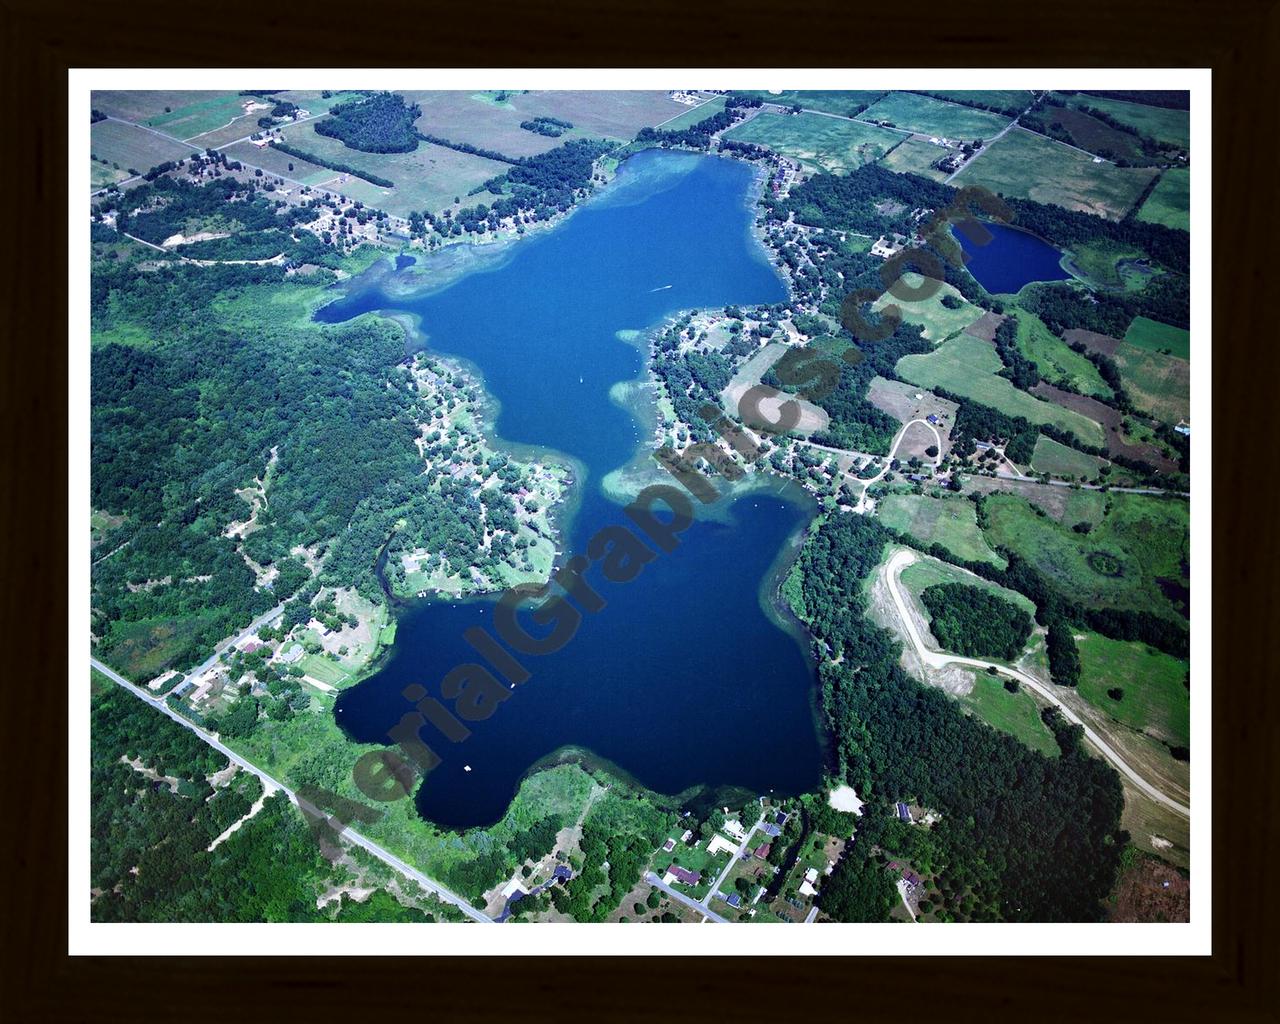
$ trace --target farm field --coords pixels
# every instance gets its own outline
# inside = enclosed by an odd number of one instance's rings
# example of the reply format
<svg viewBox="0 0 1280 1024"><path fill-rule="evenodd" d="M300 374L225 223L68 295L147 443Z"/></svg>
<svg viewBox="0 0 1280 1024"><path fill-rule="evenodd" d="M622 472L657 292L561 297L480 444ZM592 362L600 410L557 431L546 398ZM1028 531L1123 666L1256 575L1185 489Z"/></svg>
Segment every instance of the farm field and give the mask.
<svg viewBox="0 0 1280 1024"><path fill-rule="evenodd" d="M507 102L519 115L518 121L537 116L552 116L571 123L584 134L627 142L643 127L652 127L686 111L688 107L675 101L664 91L535 91L511 94Z"/></svg>
<svg viewBox="0 0 1280 1024"><path fill-rule="evenodd" d="M1006 562L990 548L977 525L974 503L964 498L938 498L907 493L890 493L878 503L877 514L885 525L911 537L925 546L936 542L965 561L983 561L1003 567Z"/></svg>
<svg viewBox="0 0 1280 1024"><path fill-rule="evenodd" d="M1021 128L1014 128L990 146L961 170L955 180L959 185L978 184L1004 195L1031 199L1118 220L1128 212L1156 171L1144 168L1122 168L1106 162L1097 163L1088 155Z"/></svg>
<svg viewBox="0 0 1280 1024"><path fill-rule="evenodd" d="M1111 509L1087 534L1076 533L1070 526L1041 515L1022 498L1002 494L989 497L985 504L988 525L984 532L989 543L1018 553L1063 593L1090 607L1142 608L1181 621L1174 601L1186 580L1186 560L1189 554L1188 509L1185 501L1126 494L1109 494ZM1162 583L1173 596L1166 596Z"/></svg>
<svg viewBox="0 0 1280 1024"><path fill-rule="evenodd" d="M238 121L245 127L236 138L257 131L256 120L275 105L271 102L235 94L210 94L204 98L149 117L144 123L173 137L185 140L208 133Z"/></svg>
<svg viewBox="0 0 1280 1024"><path fill-rule="evenodd" d="M343 193L394 215L406 217L413 211L438 210L450 205L455 197L461 198L464 205L484 201L479 198L467 199L467 192L490 178L504 173L510 165L423 142L411 153L371 154L348 148L340 141L317 134L311 122L282 131L285 141L303 151L391 180L396 188L388 189L352 179L340 187Z"/></svg>
<svg viewBox="0 0 1280 1024"><path fill-rule="evenodd" d="M1016 344L1023 354L1035 363L1042 377L1072 390L1106 399L1112 397L1113 391L1102 379L1096 366L1083 355L1073 350L1035 315L1020 309L1017 314Z"/></svg>
<svg viewBox="0 0 1280 1024"><path fill-rule="evenodd" d="M1128 343L1121 343L1113 357L1121 373L1121 377L1137 408L1148 413L1160 421L1172 423L1188 419L1190 414L1190 368L1188 362L1171 356L1139 348Z"/></svg>
<svg viewBox="0 0 1280 1024"><path fill-rule="evenodd" d="M983 310L964 299L956 288L944 282L936 282L937 290L926 299L915 301L899 299L887 291L871 306L877 312L889 305L896 305L901 312L902 319L907 323L921 324L924 338L937 344L960 332L983 316ZM909 270L901 275L902 284L911 289L919 288L925 279L921 274ZM941 301L948 296L959 304L957 308L949 308Z"/></svg>
<svg viewBox="0 0 1280 1024"><path fill-rule="evenodd" d="M932 136L967 140L990 137L1004 128L1009 122L1010 118L997 114L940 100L914 93L893 92L862 113L865 120L887 120L897 127Z"/></svg>
<svg viewBox="0 0 1280 1024"><path fill-rule="evenodd" d="M1189 147L1190 137L1189 111L1157 107L1087 94L1077 94L1067 99L1068 105L1074 107L1088 106L1099 110L1157 141L1185 148Z"/></svg>
<svg viewBox="0 0 1280 1024"><path fill-rule="evenodd" d="M151 168L168 160L179 160L197 151L194 147L168 140L143 128L117 121L103 120L91 125L91 156L106 160L108 164L117 164L120 169L144 173Z"/></svg>
<svg viewBox="0 0 1280 1024"><path fill-rule="evenodd" d="M1012 736L1033 749L1049 757L1056 757L1060 753L1058 744L1040 716L1040 708L1032 694L1020 687L1018 692L1010 693L1005 688L1002 679L979 671L973 675L974 683L973 689L961 698L961 702L989 725Z"/></svg>
<svg viewBox="0 0 1280 1024"><path fill-rule="evenodd" d="M685 107L684 112L663 123L660 127L665 130L681 130L691 127L695 124L724 110L727 97L718 96L694 107Z"/></svg>
<svg viewBox="0 0 1280 1024"><path fill-rule="evenodd" d="M1188 746L1190 742L1190 697L1185 682L1188 670L1187 662L1136 642L1117 641L1094 633L1087 633L1077 642L1082 670L1078 690L1083 698L1121 724L1155 736L1174 746ZM1109 696L1107 691L1114 688L1123 690L1123 697L1118 701Z"/></svg>
<svg viewBox="0 0 1280 1024"><path fill-rule="evenodd" d="M1143 461L1164 472L1174 472L1177 468L1177 460L1165 446L1149 436L1135 437L1124 431L1124 418L1119 411L1092 398L1062 390L1042 381L1030 390L1036 396L1076 412L1103 426L1107 435L1106 448L1109 456L1121 455Z"/></svg>
<svg viewBox="0 0 1280 1024"><path fill-rule="evenodd" d="M724 139L765 146L774 151L796 159L809 168L841 173L877 160L899 141L901 135L885 129L850 120L813 113L787 114L765 111L725 132Z"/></svg>
<svg viewBox="0 0 1280 1024"><path fill-rule="evenodd" d="M420 132L494 151L516 159L539 154L587 133L575 127L559 137L550 137L522 129L519 125L537 114L520 111L510 103L496 104L483 95L457 91L408 91L403 93L407 103L418 103L423 111L414 125Z"/></svg>
<svg viewBox="0 0 1280 1024"><path fill-rule="evenodd" d="M1037 473L1047 473L1053 476L1075 480L1083 478L1090 483L1098 478L1100 467L1105 464L1102 459L1076 450L1042 435L1037 441L1031 463L1031 469Z"/></svg>
<svg viewBox="0 0 1280 1024"><path fill-rule="evenodd" d="M884 91L857 90L839 91L811 90L787 90L776 92L760 90L741 90L741 94L758 98L765 102L789 106L799 103L804 109L821 111L850 117L856 109L868 107L884 96Z"/></svg>
<svg viewBox="0 0 1280 1024"><path fill-rule="evenodd" d="M1138 211L1137 220L1160 224L1176 229L1189 230L1190 170L1175 168L1164 171L1157 185Z"/></svg>
<svg viewBox="0 0 1280 1024"><path fill-rule="evenodd" d="M1036 94L1030 90L1009 89L1011 90L925 90L931 94L952 100L959 103L978 103L986 106L999 108L1019 113L1027 108L1034 100Z"/></svg>
<svg viewBox="0 0 1280 1024"><path fill-rule="evenodd" d="M943 181L949 173L931 165L953 151L929 142L924 137L910 137L894 148L879 161L883 167L898 173L912 173L937 181Z"/></svg>
<svg viewBox="0 0 1280 1024"><path fill-rule="evenodd" d="M1095 490L1074 489L1042 484L1038 482L979 476L970 476L964 482L965 493L1008 494L1020 497L1058 522L1071 526L1084 521L1094 527L1103 519L1108 495Z"/></svg>
<svg viewBox="0 0 1280 1024"><path fill-rule="evenodd" d="M332 181L340 177L339 172L309 162L270 147L258 147L246 142L227 147L224 151L229 160L237 160L251 166L263 168L266 172L286 177L307 185L315 186L327 181Z"/></svg>
<svg viewBox="0 0 1280 1024"><path fill-rule="evenodd" d="M939 387L990 406L1012 416L1021 416L1036 424L1048 423L1073 432L1085 443L1100 446L1104 443L1103 429L1098 423L1066 408L1040 400L1016 388L1005 378L996 375L1003 365L993 345L967 334L962 333L945 342L932 353L904 356L897 364L897 373L905 379L925 388Z"/></svg>
<svg viewBox="0 0 1280 1024"><path fill-rule="evenodd" d="M1131 134L1115 128L1081 110L1070 107L1046 106L1043 112L1044 120L1051 126L1058 126L1068 133L1073 144L1092 153L1108 157L1117 157L1132 162L1142 163L1142 150L1139 141Z"/></svg>
<svg viewBox="0 0 1280 1024"><path fill-rule="evenodd" d="M1187 330L1139 316L1130 323L1123 340L1129 344L1148 351L1161 352L1168 350L1168 354L1181 359L1189 359L1190 351L1190 336Z"/></svg>
<svg viewBox="0 0 1280 1024"><path fill-rule="evenodd" d="M111 90L93 92L92 107L108 115L131 121L142 122L152 118L165 116L167 106L172 111L217 99L239 99L238 93L210 90Z"/></svg>

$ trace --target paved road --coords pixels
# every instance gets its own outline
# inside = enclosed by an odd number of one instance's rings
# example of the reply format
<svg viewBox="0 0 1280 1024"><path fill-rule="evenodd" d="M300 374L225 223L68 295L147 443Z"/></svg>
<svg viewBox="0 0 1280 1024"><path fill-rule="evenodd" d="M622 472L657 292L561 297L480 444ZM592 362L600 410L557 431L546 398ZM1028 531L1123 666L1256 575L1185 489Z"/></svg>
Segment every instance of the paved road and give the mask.
<svg viewBox="0 0 1280 1024"><path fill-rule="evenodd" d="M676 890L668 885L658 876L652 872L646 872L645 881L662 891L672 898L681 903L700 913L708 920L715 923L730 923L725 919L703 904L695 901L687 895Z"/></svg>
<svg viewBox="0 0 1280 1024"><path fill-rule="evenodd" d="M705 907L709 905L710 901L715 895L728 874L741 857L756 830L761 826L764 820L764 810L755 823L748 831L730 858L728 863L716 879L705 897L700 902Z"/></svg>
<svg viewBox="0 0 1280 1024"><path fill-rule="evenodd" d="M221 654L257 633L261 627L273 621L281 615L286 606L282 603L256 619L252 622L239 633L219 644L209 658L187 674L187 680L193 680L213 667L217 662Z"/></svg>
<svg viewBox="0 0 1280 1024"><path fill-rule="evenodd" d="M165 703L132 684L117 672L91 656L90 664L124 689L153 707L196 735L231 761L261 779L265 787L282 790L295 805L299 805L299 798L295 792L223 744L213 735L176 712ZM421 872L348 826L341 834L347 841L364 849L446 903L452 904L473 920L483 923L493 923L491 918L479 911L463 898Z"/></svg>
<svg viewBox="0 0 1280 1024"><path fill-rule="evenodd" d="M899 577L902 570L917 559L915 553L902 548L890 558L884 570L887 583L898 614L904 625L917 655L926 667L940 668L950 663L983 669L994 667L1000 672L1014 677L1058 708L1068 722L1082 726L1086 740L1136 786L1153 799L1186 818L1190 816L1189 808L1155 787L1128 765L1114 749L1046 686L1026 673L1006 665L934 651L926 647L907 607L899 585Z"/></svg>

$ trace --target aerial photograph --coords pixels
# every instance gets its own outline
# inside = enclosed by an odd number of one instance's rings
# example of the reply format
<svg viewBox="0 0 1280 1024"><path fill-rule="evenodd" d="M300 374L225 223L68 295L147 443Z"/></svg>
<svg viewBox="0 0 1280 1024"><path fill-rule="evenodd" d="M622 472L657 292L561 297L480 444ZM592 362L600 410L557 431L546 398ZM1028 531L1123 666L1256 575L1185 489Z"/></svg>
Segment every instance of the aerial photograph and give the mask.
<svg viewBox="0 0 1280 1024"><path fill-rule="evenodd" d="M70 131L90 153L72 172L72 232L84 236L87 336L71 338L87 377L87 506L73 511L73 531L90 536L71 700L88 709L87 804L70 821L89 873L71 881L87 923L735 924L893 925L1191 922L1191 718L1209 713L1207 671L1191 688L1192 92L1163 89L691 89L345 89L346 73L328 89L93 89Z"/></svg>

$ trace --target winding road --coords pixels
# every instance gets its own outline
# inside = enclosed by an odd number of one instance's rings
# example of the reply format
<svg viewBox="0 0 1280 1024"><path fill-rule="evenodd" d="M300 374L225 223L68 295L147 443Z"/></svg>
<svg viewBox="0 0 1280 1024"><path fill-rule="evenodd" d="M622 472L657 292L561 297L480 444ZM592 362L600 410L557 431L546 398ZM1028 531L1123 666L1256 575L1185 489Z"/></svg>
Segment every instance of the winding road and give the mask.
<svg viewBox="0 0 1280 1024"><path fill-rule="evenodd" d="M176 712L163 701L153 697L138 688L114 670L91 656L90 665L127 691L195 734L203 741L243 769L257 776L263 783L265 789L281 789L296 806L303 806L295 792L223 744L214 736ZM340 833L340 837L365 850L446 903L453 905L472 920L482 923L493 923L492 919L442 884L432 879L348 826Z"/></svg>
<svg viewBox="0 0 1280 1024"><path fill-rule="evenodd" d="M1012 676L1058 708L1067 721L1083 728L1085 739L1119 771L1144 793L1181 816L1190 819L1190 808L1163 792L1140 775L1095 731L1057 697L1050 688L1021 670L1002 664L930 650L924 643L900 589L900 573L917 558L915 552L901 548L893 554L882 570L898 615L902 621L916 654L926 668L941 668L947 665L962 665L984 670L993 667L1002 673Z"/></svg>

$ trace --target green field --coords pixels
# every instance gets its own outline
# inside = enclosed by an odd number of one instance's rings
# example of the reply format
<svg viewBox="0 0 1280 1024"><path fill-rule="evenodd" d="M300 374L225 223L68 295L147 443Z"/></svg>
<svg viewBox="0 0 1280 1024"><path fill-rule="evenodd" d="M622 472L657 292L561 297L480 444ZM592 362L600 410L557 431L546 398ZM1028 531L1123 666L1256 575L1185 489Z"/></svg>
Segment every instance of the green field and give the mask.
<svg viewBox="0 0 1280 1024"><path fill-rule="evenodd" d="M164 161L182 159L197 151L194 147L168 140L143 128L117 121L103 120L91 125L91 156L106 160L108 165L117 164L120 169L144 173Z"/></svg>
<svg viewBox="0 0 1280 1024"><path fill-rule="evenodd" d="M856 109L871 105L885 95L885 91L853 90L786 90L775 92L760 90L740 90L740 94L758 98L765 102L789 106L799 103L804 109L851 116Z"/></svg>
<svg viewBox="0 0 1280 1024"><path fill-rule="evenodd" d="M306 675L325 683L335 686L342 684L348 677L349 673L342 668L338 663L322 655L308 654L298 662L299 666Z"/></svg>
<svg viewBox="0 0 1280 1024"><path fill-rule="evenodd" d="M128 175L127 170L114 168L109 164L104 164L97 160L90 160L90 188L95 190L125 179Z"/></svg>
<svg viewBox="0 0 1280 1024"><path fill-rule="evenodd" d="M974 673L974 688L961 699L962 704L972 709L976 715L992 727L1009 734L1028 746L1050 757L1055 757L1060 753L1058 745L1052 734L1041 718L1039 706L1029 692L1022 688L1016 693L1010 693L1004 687L1003 680L986 673Z"/></svg>
<svg viewBox="0 0 1280 1024"><path fill-rule="evenodd" d="M1140 291L1160 272L1153 264L1145 252L1135 247L1104 240L1094 240L1074 245L1067 265L1068 269L1085 280L1091 288L1099 287L1112 290Z"/></svg>
<svg viewBox="0 0 1280 1024"><path fill-rule="evenodd" d="M900 300L886 290L871 307L876 312L891 304L899 308L903 322L922 325L924 338L937 344L957 334L981 317L984 311L963 298L955 287L943 282L935 282L936 290L927 298L916 301ZM914 289L920 287L924 280L923 275L910 270L900 275L903 286ZM961 304L956 309L949 308L942 303L943 296L950 296Z"/></svg>
<svg viewBox="0 0 1280 1024"><path fill-rule="evenodd" d="M540 116L551 116L572 123L579 132L595 137L604 137L626 142L630 142L641 128L654 126L688 110L686 106L673 100L666 91L648 90L608 91L535 90L511 94L506 103L519 114L518 121Z"/></svg>
<svg viewBox="0 0 1280 1024"><path fill-rule="evenodd" d="M1053 476L1075 480L1083 479L1091 482L1098 478L1100 467L1105 464L1105 460L1076 450L1042 435L1037 440L1030 467L1037 473L1047 473Z"/></svg>
<svg viewBox="0 0 1280 1024"><path fill-rule="evenodd" d="M455 197L462 199L462 206L485 201L483 197L467 198L467 192L490 178L504 173L510 168L507 164L427 143L420 143L412 153L371 154L348 148L341 142L315 133L313 122L284 129L281 133L289 144L323 159L372 173L395 183L395 188L387 189L353 178L339 187L342 193L380 210L403 217L413 211L438 210L450 205Z"/></svg>
<svg viewBox="0 0 1280 1024"><path fill-rule="evenodd" d="M686 107L683 113L677 115L660 126L662 130L678 131L691 127L695 124L724 110L727 99L725 96L717 96L694 107Z"/></svg>
<svg viewBox="0 0 1280 1024"><path fill-rule="evenodd" d="M1157 171L1145 168L1122 168L1106 162L1095 163L1089 155L1034 133L1016 127L993 143L960 171L955 180L958 185L980 185L1003 195L1026 198L1119 220L1128 212Z"/></svg>
<svg viewBox="0 0 1280 1024"><path fill-rule="evenodd" d="M1175 168L1164 171L1159 181L1138 212L1137 220L1155 223L1182 230L1189 230L1190 179L1190 169Z"/></svg>
<svg viewBox="0 0 1280 1024"><path fill-rule="evenodd" d="M1188 504L1182 500L1114 493L1107 496L1112 510L1087 534L1076 533L1070 526L1038 513L1025 499L1006 494L992 494L985 503L988 524L984 532L989 543L1018 553L1065 595L1089 607L1139 608L1180 620L1176 607L1161 589L1160 580L1186 586L1185 566L1189 555Z"/></svg>
<svg viewBox="0 0 1280 1024"><path fill-rule="evenodd" d="M1184 683L1188 669L1186 662L1137 642L1117 641L1089 632L1077 644L1081 658L1082 670L1078 691L1082 697L1120 723L1151 734L1175 746L1190 746L1189 692ZM1106 691L1118 687L1124 691L1120 701L1113 700Z"/></svg>
<svg viewBox="0 0 1280 1024"><path fill-rule="evenodd" d="M861 115L866 120L886 120L897 127L932 136L968 140L988 138L1002 130L1010 121L1008 117L914 93L893 92L875 104Z"/></svg>
<svg viewBox="0 0 1280 1024"><path fill-rule="evenodd" d="M314 164L271 147L258 147L246 141L228 147L223 151L229 160L237 160L254 167L262 167L266 172L279 175L312 186L335 180L340 176L339 172Z"/></svg>
<svg viewBox="0 0 1280 1024"><path fill-rule="evenodd" d="M1081 354L1073 350L1035 315L1020 309L1016 313L1017 325L1016 342L1018 347L1037 367L1042 377L1052 383L1083 394L1108 399L1113 398L1113 391L1102 379L1095 364Z"/></svg>
<svg viewBox="0 0 1280 1024"><path fill-rule="evenodd" d="M243 134L248 134L256 129L256 118L269 112L273 104L253 97L243 97L236 94L210 94L208 97L149 117L143 123L179 139L187 139L213 131L239 119L250 117L252 126ZM246 110L246 104L260 108L250 115Z"/></svg>
<svg viewBox="0 0 1280 1024"><path fill-rule="evenodd" d="M1029 90L926 90L931 93L960 102L970 102L1021 112L1031 105L1035 98L1035 93Z"/></svg>
<svg viewBox="0 0 1280 1024"><path fill-rule="evenodd" d="M940 387L994 408L1011 416L1021 416L1035 424L1052 424L1074 433L1086 444L1101 446L1105 440L1104 431L1097 422L1065 408L1039 399L1014 387L1008 379L996 375L1003 365L993 345L970 335L962 333L941 344L933 353L904 356L897 364L896 372L904 379L925 388Z"/></svg>
<svg viewBox="0 0 1280 1024"><path fill-rule="evenodd" d="M1012 603L1032 615L1037 611L1035 604L1023 595L971 574L947 563L926 556L922 556L902 570L900 579L903 585L913 596L925 615L919 595L926 589L932 586L953 583L957 583L978 588Z"/></svg>
<svg viewBox="0 0 1280 1024"><path fill-rule="evenodd" d="M422 112L415 124L419 131L455 142L465 143L517 158L539 154L571 140L590 134L580 129L572 118L563 118L576 126L559 137L546 136L520 128L520 123L539 115L555 116L550 110L526 111L511 103L496 104L484 94L438 90L434 91L407 91L403 93L408 103L419 103Z"/></svg>
<svg viewBox="0 0 1280 1024"><path fill-rule="evenodd" d="M925 545L937 543L965 561L984 561L1003 567L1006 562L990 548L977 525L974 503L958 497L942 499L906 493L890 493L878 503L877 514L885 525L902 533Z"/></svg>
<svg viewBox="0 0 1280 1024"><path fill-rule="evenodd" d="M1158 141L1184 148L1189 148L1190 136L1189 111L1157 107L1085 94L1077 94L1066 101L1073 107L1089 106L1108 114L1117 120Z"/></svg>
<svg viewBox="0 0 1280 1024"><path fill-rule="evenodd" d="M1140 316L1131 321L1123 340L1127 343L1152 352L1166 352L1175 357L1186 360L1190 357L1190 334L1186 329L1172 326Z"/></svg>
<svg viewBox="0 0 1280 1024"><path fill-rule="evenodd" d="M111 90L107 91L95 91L92 96L92 107L114 117L140 122L156 117L165 117L166 107L172 111L217 99L238 98L236 93L211 90Z"/></svg>
<svg viewBox="0 0 1280 1024"><path fill-rule="evenodd" d="M937 181L942 181L948 176L947 172L931 166L937 161L953 151L919 138L912 137L905 140L882 158L880 162L883 167L898 173L912 173Z"/></svg>
<svg viewBox="0 0 1280 1024"><path fill-rule="evenodd" d="M1112 356L1120 371L1121 377L1137 408L1164 422L1175 423L1190 417L1190 369L1188 361L1123 342Z"/></svg>
<svg viewBox="0 0 1280 1024"><path fill-rule="evenodd" d="M765 146L774 151L796 159L809 168L842 173L879 159L902 137L898 133L850 120L815 113L785 114L766 111L728 130L723 137L733 141Z"/></svg>

